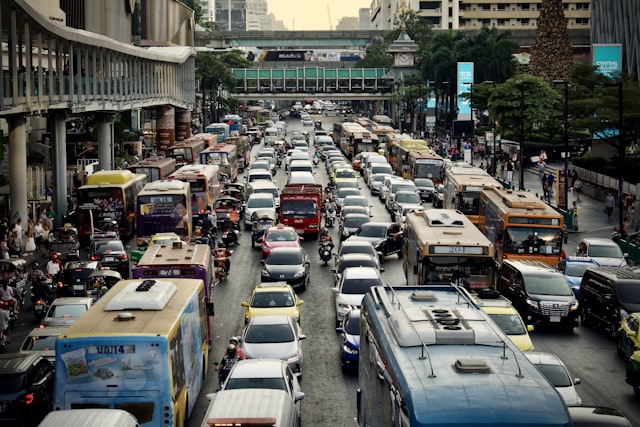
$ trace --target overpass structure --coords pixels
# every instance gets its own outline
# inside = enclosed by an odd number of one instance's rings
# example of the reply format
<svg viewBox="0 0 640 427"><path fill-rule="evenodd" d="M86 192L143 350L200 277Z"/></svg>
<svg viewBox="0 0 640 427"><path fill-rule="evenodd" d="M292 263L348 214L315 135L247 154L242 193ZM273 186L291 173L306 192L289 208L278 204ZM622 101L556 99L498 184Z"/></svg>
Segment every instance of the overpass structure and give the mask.
<svg viewBox="0 0 640 427"><path fill-rule="evenodd" d="M191 47L160 47L142 48L115 41L101 35L65 26L44 15L28 0L1 0L0 5L0 32L2 36L2 54L0 58L0 118L7 119L9 135L9 152L10 212L13 219L27 217L27 141L28 119L45 116L49 120L53 138L51 146L53 173L54 205L60 218L67 212L67 192L66 119L72 115L93 115L96 122L101 169L113 169L113 123L116 113L138 109L156 108L159 119L158 136L163 135L165 144L172 144L177 129L187 137L190 131L191 111L195 104L195 49Z"/></svg>

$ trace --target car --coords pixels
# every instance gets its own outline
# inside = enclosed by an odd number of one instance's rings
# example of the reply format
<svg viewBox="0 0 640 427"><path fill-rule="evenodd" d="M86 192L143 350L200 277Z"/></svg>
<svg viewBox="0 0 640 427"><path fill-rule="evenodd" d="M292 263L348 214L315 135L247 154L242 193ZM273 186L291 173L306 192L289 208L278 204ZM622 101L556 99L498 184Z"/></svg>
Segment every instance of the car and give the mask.
<svg viewBox="0 0 640 427"><path fill-rule="evenodd" d="M302 347L300 342L307 337L301 332L300 327L290 315L267 315L252 317L243 330L240 346L245 353L247 359L280 359L286 361L296 377L301 378L304 360Z"/></svg>
<svg viewBox="0 0 640 427"><path fill-rule="evenodd" d="M342 273L340 280L336 286L332 288L335 298L336 328L340 325L347 312L354 309L359 309L364 296L373 286L384 286L379 270L373 267L348 267Z"/></svg>
<svg viewBox="0 0 640 427"><path fill-rule="evenodd" d="M298 171L296 172L290 172L287 182L288 185L309 184L317 184L313 173L309 172L302 172Z"/></svg>
<svg viewBox="0 0 640 427"><path fill-rule="evenodd" d="M599 266L598 263L589 257L583 256L571 256L560 261L556 267L564 276L567 282L572 289L575 295L579 296L581 280L587 268Z"/></svg>
<svg viewBox="0 0 640 427"><path fill-rule="evenodd" d="M314 122L310 117L306 117L301 119L303 127L304 126L314 126Z"/></svg>
<svg viewBox="0 0 640 427"><path fill-rule="evenodd" d="M239 361L233 365L221 390L227 390L248 389L253 388L282 390L286 392L295 404L298 411L298 418L301 418L301 402L306 394L301 391L301 389L298 379L292 371L286 361L275 359L248 359Z"/></svg>
<svg viewBox="0 0 640 427"><path fill-rule="evenodd" d="M340 209L341 209L345 197L350 196L360 196L361 194L360 190L358 188L354 188L344 187L346 188L341 188L335 192L335 198L336 206ZM367 205L368 207L368 202Z"/></svg>
<svg viewBox="0 0 640 427"><path fill-rule="evenodd" d="M379 264L378 258L370 254L360 253L347 253L340 256L336 261L336 267L332 271L334 274L334 286L338 284L344 270L350 267L373 267L380 271L385 271Z"/></svg>
<svg viewBox="0 0 640 427"><path fill-rule="evenodd" d="M378 197L380 201L385 202L386 202L387 195L392 181L399 181L403 180L403 178L398 176L392 175L390 175L384 179L379 192Z"/></svg>
<svg viewBox="0 0 640 427"><path fill-rule="evenodd" d="M398 192L401 191L412 191L415 195L410 203L420 203L421 201L418 193L414 183L407 179L402 179L404 180L393 181L392 180L387 190L387 194L385 200L385 206L388 212L392 213L394 208L395 199Z"/></svg>
<svg viewBox="0 0 640 427"><path fill-rule="evenodd" d="M432 204L434 208L443 208L444 204L443 205L444 197L444 185L440 184L437 184L433 192L432 199Z"/></svg>
<svg viewBox="0 0 640 427"><path fill-rule="evenodd" d="M112 240L96 241L91 244L90 255L91 260L100 262L103 268L108 268L119 272L123 278L128 279L129 277L129 273L130 261L128 253L128 249L121 240L117 239L118 240Z"/></svg>
<svg viewBox="0 0 640 427"><path fill-rule="evenodd" d="M278 187L274 183L266 181L255 181L248 186L248 194L259 193L267 193L272 195L275 202L276 210L279 210L280 206L280 192Z"/></svg>
<svg viewBox="0 0 640 427"><path fill-rule="evenodd" d="M304 303L302 299L299 299L292 287L284 282L274 282L270 283L262 283L254 287L249 298L245 301L241 302L241 306L246 307L245 312L245 325L252 316L278 314L285 314L294 318L299 325L300 323L300 306Z"/></svg>
<svg viewBox="0 0 640 427"><path fill-rule="evenodd" d="M371 255L376 261L378 265L378 270L381 270L380 263L381 254L377 252L371 243L367 241L351 241L348 239L341 243L338 252L334 253L335 262L337 266L338 261L343 255L348 254L355 253Z"/></svg>
<svg viewBox="0 0 640 427"><path fill-rule="evenodd" d="M630 421L617 409L605 407L595 407L581 406L579 407L569 407L568 409L573 427L612 427L616 426L621 427L631 427L632 425Z"/></svg>
<svg viewBox="0 0 640 427"><path fill-rule="evenodd" d="M575 389L575 385L580 384L580 379L571 377L568 370L562 361L556 356L550 353L534 352L524 352L525 355L547 379L555 388L561 396L567 406L581 406L582 401Z"/></svg>
<svg viewBox="0 0 640 427"><path fill-rule="evenodd" d="M261 170L271 172L269 173L275 174L276 169L273 167L271 162L267 160L257 160L253 162L252 162L249 168L249 171L257 170Z"/></svg>
<svg viewBox="0 0 640 427"><path fill-rule="evenodd" d="M369 188L372 195L378 195L384 180L388 177L392 177L393 175L386 173L381 173L379 174L370 175L369 179L367 180L367 184Z"/></svg>
<svg viewBox="0 0 640 427"><path fill-rule="evenodd" d="M312 162L308 160L291 160L288 170L288 174L296 172L305 172L314 173L314 168Z"/></svg>
<svg viewBox="0 0 640 427"><path fill-rule="evenodd" d="M287 151L285 159L285 169L287 172L292 161L297 160L304 160L309 161L310 159L309 153L301 150L299 149L292 149Z"/></svg>
<svg viewBox="0 0 640 427"><path fill-rule="evenodd" d="M427 178L414 178L414 182L420 196L423 201L432 201L435 185L431 179Z"/></svg>
<svg viewBox="0 0 640 427"><path fill-rule="evenodd" d="M344 208L351 206L359 206L365 208L368 216L372 215L370 208L373 206L369 203L369 199L367 197L360 195L349 195L343 198L341 206Z"/></svg>
<svg viewBox="0 0 640 427"><path fill-rule="evenodd" d="M371 218L369 215L369 207L350 205L352 206L344 207L339 212L338 222L339 226L343 223L347 215L354 214L361 214ZM351 235L358 229L352 231L350 234ZM340 239L343 240L345 239Z"/></svg>
<svg viewBox="0 0 640 427"><path fill-rule="evenodd" d="M380 252L383 257L394 254L398 254L398 257L402 257L403 232L402 227L399 223L391 222L370 222L363 225L351 236L345 241L366 241L372 244L376 251Z"/></svg>
<svg viewBox="0 0 640 427"><path fill-rule="evenodd" d="M0 414L0 424L13 425L36 425L53 409L54 393L54 366L41 352L25 353L0 354L0 400L2 404Z"/></svg>
<svg viewBox="0 0 640 427"><path fill-rule="evenodd" d="M99 261L90 260L88 261L69 261L65 263L62 275L62 288L57 288L58 295L63 296L86 296L85 280L94 272L103 268Z"/></svg>
<svg viewBox="0 0 640 427"><path fill-rule="evenodd" d="M279 247L300 247L300 242L305 239L296 233L295 228L286 226L279 224L276 226L266 229L263 236L259 239L262 244L262 257L263 259L267 257L272 249Z"/></svg>
<svg viewBox="0 0 640 427"><path fill-rule="evenodd" d="M336 168L331 177L334 187L336 183L342 181L354 181L358 184L359 176L355 170L347 168Z"/></svg>
<svg viewBox="0 0 640 427"><path fill-rule="evenodd" d="M640 312L631 313L622 320L616 334L616 343L618 354L622 356L626 359L630 358L636 351L640 351Z"/></svg>
<svg viewBox="0 0 640 427"><path fill-rule="evenodd" d="M252 217L253 212L260 210L261 211L266 210L272 212L275 219L276 215L276 206L274 198L271 193L254 193L249 196L244 207L244 223L245 229L251 228L253 224Z"/></svg>
<svg viewBox="0 0 640 427"><path fill-rule="evenodd" d="M604 238L583 238L578 245L576 252L576 256L587 256L598 263L599 266L604 267L628 267L627 260L628 254L623 253L619 246L615 242L610 239Z"/></svg>
<svg viewBox="0 0 640 427"><path fill-rule="evenodd" d="M355 309L346 313L341 325L335 329L340 335L340 355L341 367L343 370L350 369L354 369L358 367L359 363L360 331L360 322L361 318L359 309Z"/></svg>
<svg viewBox="0 0 640 427"><path fill-rule="evenodd" d="M513 306L510 301L495 290L487 289L483 289L472 295L475 301L479 306L498 326L521 351L533 351L534 345L528 333L534 331L534 326L525 324L518 312Z"/></svg>
<svg viewBox="0 0 640 427"><path fill-rule="evenodd" d="M421 205L422 201L420 195L416 191L412 190L400 190L395 193L393 198L388 200L392 200L390 212L393 216L397 211L401 210L404 205Z"/></svg>
<svg viewBox="0 0 640 427"><path fill-rule="evenodd" d="M247 184L253 183L253 182L261 180L268 181L274 183L276 183L272 173L266 170L256 169L258 170L250 170L245 178Z"/></svg>
<svg viewBox="0 0 640 427"><path fill-rule="evenodd" d="M344 216L340 221L339 228L339 232L340 240L344 240L351 236L359 227L366 223L370 222L370 215L366 213L366 209L364 209L364 213L349 213Z"/></svg>
<svg viewBox="0 0 640 427"><path fill-rule="evenodd" d="M405 224L407 214L412 211L419 212L424 212L424 207L420 204L404 204L399 208L394 211L393 218L394 221L401 224Z"/></svg>
<svg viewBox="0 0 640 427"><path fill-rule="evenodd" d="M63 327L36 327L30 331L22 343L19 351L25 353L31 353L38 352L44 355L51 363L55 365L55 344L57 337L67 328Z"/></svg>
<svg viewBox="0 0 640 427"><path fill-rule="evenodd" d="M42 325L52 327L65 327L71 325L74 321L88 310L93 305L94 299L87 297L62 297L54 300L48 310L43 320Z"/></svg>
<svg viewBox="0 0 640 427"><path fill-rule="evenodd" d="M302 247L281 247L273 249L262 263L261 277L263 282L278 282L283 281L289 284L295 289L306 290L310 280L310 261L308 255Z"/></svg>

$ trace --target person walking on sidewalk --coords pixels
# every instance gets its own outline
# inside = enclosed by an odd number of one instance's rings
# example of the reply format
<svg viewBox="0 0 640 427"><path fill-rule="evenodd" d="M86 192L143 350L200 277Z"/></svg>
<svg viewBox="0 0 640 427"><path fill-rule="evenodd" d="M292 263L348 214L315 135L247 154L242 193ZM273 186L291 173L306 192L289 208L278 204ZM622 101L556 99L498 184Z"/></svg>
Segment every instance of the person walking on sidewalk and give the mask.
<svg viewBox="0 0 640 427"><path fill-rule="evenodd" d="M576 180L573 186L573 188L576 194L576 199L579 203L580 199L580 194L582 190L582 182L579 177L576 177Z"/></svg>
<svg viewBox="0 0 640 427"><path fill-rule="evenodd" d="M578 231L579 230L578 223L578 210L577 201L574 200L573 203L572 212L571 210L573 221L573 229L574 231Z"/></svg>
<svg viewBox="0 0 640 427"><path fill-rule="evenodd" d="M605 202L605 211L607 214L607 218L609 222L615 206L615 198L612 191L609 191L606 197Z"/></svg>

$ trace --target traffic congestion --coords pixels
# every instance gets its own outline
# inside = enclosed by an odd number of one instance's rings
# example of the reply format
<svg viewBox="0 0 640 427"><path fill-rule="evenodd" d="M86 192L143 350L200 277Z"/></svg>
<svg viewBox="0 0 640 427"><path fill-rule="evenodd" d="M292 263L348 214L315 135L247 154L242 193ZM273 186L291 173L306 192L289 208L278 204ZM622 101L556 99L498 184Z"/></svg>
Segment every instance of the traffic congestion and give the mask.
<svg viewBox="0 0 640 427"><path fill-rule="evenodd" d="M640 274L628 267L624 255L602 227L578 234L565 231L562 216L533 193L511 191L479 166L482 161L452 161L442 141L424 140L397 133L382 116L373 121L348 111L335 115L299 104L283 110L253 109L212 126L171 150L171 157L153 156L123 170L94 172L78 191L78 224L66 224L57 231L45 259L28 263L17 258L1 261L5 283L15 290L2 293L10 331L0 337L4 356L30 381L1 392L2 412L18 419L29 412L25 425L37 425L48 412L82 408L116 408L132 413L140 425L250 425L250 418L261 418L264 426L429 425L441 416L458 425L471 425L484 418L489 425L579 425L593 415L601 415L593 425L640 425L636 396L640 394L640 348L637 335ZM416 388L439 395L430 406L416 394ZM527 189L539 185L537 171L525 174ZM444 323L432 317L450 311L454 314ZM468 402L467 413L455 404L456 397ZM495 393L496 387L511 389L513 394ZM516 370L530 382L515 381ZM429 359L428 369L415 361ZM593 407L615 408L599 413Z"/></svg>

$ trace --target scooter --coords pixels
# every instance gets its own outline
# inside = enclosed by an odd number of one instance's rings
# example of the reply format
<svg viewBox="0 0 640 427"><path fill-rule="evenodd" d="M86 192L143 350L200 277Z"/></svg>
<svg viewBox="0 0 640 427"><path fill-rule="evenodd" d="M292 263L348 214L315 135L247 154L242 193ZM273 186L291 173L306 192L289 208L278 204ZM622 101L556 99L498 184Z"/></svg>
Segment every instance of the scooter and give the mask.
<svg viewBox="0 0 640 427"><path fill-rule="evenodd" d="M9 322L13 327L13 325L17 319L17 314L14 310L14 306L13 301L0 301L0 309L5 310L9 312Z"/></svg>
<svg viewBox="0 0 640 427"><path fill-rule="evenodd" d="M225 246L229 247L227 246L235 245L239 244L239 240L238 233L234 230L228 230L228 229L223 231L221 239Z"/></svg>
<svg viewBox="0 0 640 427"><path fill-rule="evenodd" d="M331 227L334 225L336 216L336 211L333 209L328 209L325 215L325 226L327 227Z"/></svg>
<svg viewBox="0 0 640 427"><path fill-rule="evenodd" d="M228 270L224 262L219 262L217 261L219 260L214 258L215 276L215 283L216 285L227 279L228 274ZM233 251L229 251L229 254L226 256L229 257L233 254Z"/></svg>
<svg viewBox="0 0 640 427"><path fill-rule="evenodd" d="M319 162L319 156L315 155L317 156L314 156L312 162L314 167L318 166Z"/></svg>
<svg viewBox="0 0 640 427"><path fill-rule="evenodd" d="M319 255L325 266L328 262L331 259L332 255L333 243L329 241L325 242L321 242L319 247L318 250Z"/></svg>
<svg viewBox="0 0 640 427"><path fill-rule="evenodd" d="M38 298L33 303L33 307L32 312L35 318L38 322L42 322L48 310L49 306L48 302L43 298Z"/></svg>

